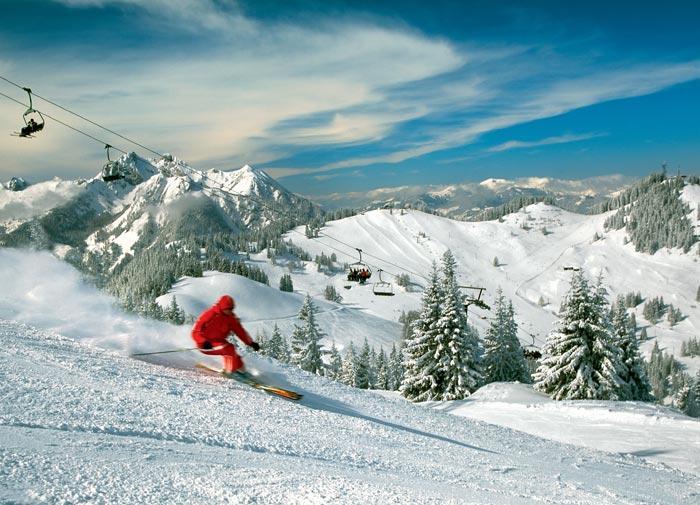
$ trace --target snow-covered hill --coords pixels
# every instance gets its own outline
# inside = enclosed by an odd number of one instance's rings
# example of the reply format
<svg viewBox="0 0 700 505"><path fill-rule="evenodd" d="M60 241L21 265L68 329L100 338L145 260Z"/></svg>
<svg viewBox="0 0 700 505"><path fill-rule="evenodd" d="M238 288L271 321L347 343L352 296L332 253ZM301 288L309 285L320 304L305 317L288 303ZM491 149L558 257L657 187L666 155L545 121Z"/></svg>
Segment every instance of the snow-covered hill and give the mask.
<svg viewBox="0 0 700 505"><path fill-rule="evenodd" d="M555 401L543 394L534 391L531 385L515 383L491 383L478 390L466 400L425 404L455 415L508 427L548 439L604 451L643 456L700 476L700 422L654 403L605 401Z"/></svg>
<svg viewBox="0 0 700 505"><path fill-rule="evenodd" d="M271 336L273 325L277 325L281 333L287 336L291 335L295 324L300 324L297 318L304 296L300 293L287 293L237 275L214 272L205 272L202 278L185 278L178 282L169 293L157 299L163 308L169 307L173 296L188 315L197 316L206 308L210 306L224 293L231 293L237 302L236 313L252 336L261 335ZM317 321L325 336L321 342L329 348L334 341L339 349L343 349L351 342L361 345L365 337L375 347L383 347L388 350L397 342L401 329L398 323L385 318L378 317L345 304L339 304L318 299L314 302L318 310Z"/></svg>
<svg viewBox="0 0 700 505"><path fill-rule="evenodd" d="M612 300L619 294L639 292L647 299L659 296L681 310L687 318L672 327L665 320L653 326L643 318L641 305L634 310L640 328L646 326L650 340L642 345L648 351L656 338L669 352L678 356L681 342L700 333L700 310L695 299L700 279L697 245L687 254L677 250L662 250L653 255L636 252L633 245L625 242L625 230L605 232L603 224L609 214L581 215L543 204L536 204L496 221L472 223L460 222L416 211L378 210L326 224L317 239L307 239L300 228L286 237L313 255L337 253L339 263L357 261L356 246L364 251L363 259L375 269L380 268L392 274L408 273L414 283L424 284L433 261L438 261L446 249L451 249L459 265L459 278L462 285L486 287L485 302L491 304L499 286L515 305L521 343L541 346L556 320L556 313L569 286L572 268L580 268L593 279L601 273ZM344 297L344 301L375 315L396 321L401 309L418 309L421 292L408 292L396 285L397 297L373 297L370 286L354 286L349 290L342 290L346 283L343 274L333 275L305 273L293 274L294 287L320 297L326 284L334 284ZM470 322L484 331L488 324L488 311L470 307ZM696 208L700 199L695 186L688 186L682 196ZM271 284L286 272L283 266L266 265ZM693 374L700 363L698 359L682 358ZM698 227L697 211L693 211L690 216ZM396 280L385 273L385 279Z"/></svg>

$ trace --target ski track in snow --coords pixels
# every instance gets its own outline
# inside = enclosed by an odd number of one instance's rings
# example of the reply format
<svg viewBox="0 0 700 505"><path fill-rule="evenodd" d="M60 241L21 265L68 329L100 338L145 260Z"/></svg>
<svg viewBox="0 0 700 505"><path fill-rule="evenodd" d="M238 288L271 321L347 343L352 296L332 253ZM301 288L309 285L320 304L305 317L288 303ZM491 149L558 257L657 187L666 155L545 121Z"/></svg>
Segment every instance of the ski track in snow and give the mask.
<svg viewBox="0 0 700 505"><path fill-rule="evenodd" d="M0 500L4 503L301 503L488 503L613 504L692 503L700 494L698 477L631 455L616 455L561 444L489 424L473 421L333 383L286 366L279 370L305 397L299 404L282 400L218 377L141 362L20 323L0 320L3 347L0 353Z"/></svg>

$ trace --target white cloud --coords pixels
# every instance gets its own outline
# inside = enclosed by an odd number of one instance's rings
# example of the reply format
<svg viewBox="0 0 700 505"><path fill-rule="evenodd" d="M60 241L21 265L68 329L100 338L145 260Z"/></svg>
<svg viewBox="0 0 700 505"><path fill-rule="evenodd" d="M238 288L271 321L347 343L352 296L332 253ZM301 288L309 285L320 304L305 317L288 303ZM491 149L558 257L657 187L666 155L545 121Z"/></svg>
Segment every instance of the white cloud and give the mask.
<svg viewBox="0 0 700 505"><path fill-rule="evenodd" d="M241 14L235 2L227 2L223 5L212 0L52 0L65 5L76 8L97 7L101 8L110 5L115 5L140 8L156 17L161 24L165 20L177 21L179 29L190 30L200 28L226 31L234 29L238 32L249 33L253 32L253 24Z"/></svg>
<svg viewBox="0 0 700 505"><path fill-rule="evenodd" d="M492 147L487 150L490 152L498 152L520 148L527 148L550 145L560 144L581 141L606 135L602 133L587 133L585 134L572 134L550 137L534 141L526 141L512 140Z"/></svg>
<svg viewBox="0 0 700 505"><path fill-rule="evenodd" d="M355 145L385 140L384 152L374 149L371 156L357 156L315 168L270 169L271 174L318 173L376 163L393 163L471 143L484 133L555 115L603 101L652 93L671 85L700 77L700 61L635 65L601 71L584 62L547 53L547 58L527 47L507 45L484 48L455 44L400 27L326 19L309 26L264 23L246 18L235 2L220 0L54 0L73 7L125 6L200 31L212 43L205 49L184 55L160 50L159 46L110 48L109 58L89 59L97 40L34 55L30 74L13 76L35 90L157 150L173 152L196 165L231 167L248 162L260 166L315 146ZM30 145L17 145L16 139L0 137L0 179L29 172L46 174L46 164L74 167L92 174L103 158L101 146L90 147L90 141L51 123ZM15 131L22 109L0 100L0 131ZM47 106L49 110L120 148L133 149L129 145ZM424 118L420 131L400 128L409 121ZM21 68L20 62L6 55L0 67Z"/></svg>
<svg viewBox="0 0 700 505"><path fill-rule="evenodd" d="M309 29L288 25L263 26L250 23L255 36L237 34L205 51L185 57L146 50L135 53L126 48L114 51L109 58L96 61L78 57L88 48L81 46L56 51L43 60L39 55L34 62L35 73L42 76L40 93L146 145L176 153L194 164L216 162L237 165L247 162L259 164L293 153L294 146L363 142L383 138L395 124L425 113L422 104L390 104L385 90L454 70L463 64L463 57L447 42L404 30L376 26L329 23ZM305 127L298 119L322 113L330 114L327 124ZM64 144L66 151L85 150L87 139L75 137ZM16 129L16 112L0 117L0 129ZM21 152L8 148L8 166L23 166ZM134 148L97 130L97 136L125 149ZM89 3L72 1L72 5L104 5L111 2L95 0ZM289 120L296 120L296 128L275 128ZM149 2L125 2L152 7ZM202 2L206 10L214 5L210 2ZM175 2L183 9L189 2ZM66 118L66 114L56 110L58 117ZM182 10L171 6L171 14Z"/></svg>
<svg viewBox="0 0 700 505"><path fill-rule="evenodd" d="M483 110L483 117L473 120L469 125L450 125L446 127L435 127L425 133L427 139L391 153L368 157L358 157L324 165L325 170L354 167L380 163L396 163L427 154L471 143L485 133L540 119L556 116L576 109L611 100L641 96L652 93L673 85L700 78L700 60L667 64L662 63L631 66L624 70L614 70L598 72L581 78L557 79L543 85L539 91L534 92L526 86L521 90L495 82L493 90L498 85L503 87L498 90L496 103L489 108L480 103L479 108ZM523 94L534 94L534 98L523 100Z"/></svg>

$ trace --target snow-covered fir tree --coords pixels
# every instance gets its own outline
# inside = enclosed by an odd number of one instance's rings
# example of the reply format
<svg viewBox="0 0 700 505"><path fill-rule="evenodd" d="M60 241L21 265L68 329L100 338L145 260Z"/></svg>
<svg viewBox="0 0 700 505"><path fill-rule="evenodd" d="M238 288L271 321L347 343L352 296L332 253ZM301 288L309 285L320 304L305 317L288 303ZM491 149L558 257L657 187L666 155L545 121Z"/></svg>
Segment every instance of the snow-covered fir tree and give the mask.
<svg viewBox="0 0 700 505"><path fill-rule="evenodd" d="M355 377L356 373L355 370L357 358L356 352L353 344L351 341L343 357L341 375L341 382L350 386L355 386Z"/></svg>
<svg viewBox="0 0 700 505"><path fill-rule="evenodd" d="M184 324L185 320L185 312L181 309L177 303L177 299L174 295L168 307L165 311L164 316L167 320L175 324L180 325Z"/></svg>
<svg viewBox="0 0 700 505"><path fill-rule="evenodd" d="M600 284L592 291L582 272L577 272L572 276L571 287L563 302L561 318L556 329L548 335L547 341L542 351L543 357L535 375L535 389L544 392L555 400L574 399L595 399L616 400L620 398L620 390L624 383L619 374L622 368L619 348L613 343L606 315L608 309L604 304L603 288Z"/></svg>
<svg viewBox="0 0 700 505"><path fill-rule="evenodd" d="M292 351L291 362L308 372L314 373L319 375L323 373L323 364L321 358L321 349L319 344L322 334L316 323L316 308L309 294L306 295L298 316L302 323L302 326L295 326L292 336Z"/></svg>
<svg viewBox="0 0 700 505"><path fill-rule="evenodd" d="M377 356L376 367L376 377L374 385L375 389L385 390L389 390L389 374L387 357L385 352L383 348L381 348Z"/></svg>
<svg viewBox="0 0 700 505"><path fill-rule="evenodd" d="M292 292L294 291L293 282L290 274L283 274L280 279L279 288L281 291L288 292Z"/></svg>
<svg viewBox="0 0 700 505"><path fill-rule="evenodd" d="M333 341L328 356L329 360L328 364L326 368L326 376L336 381L340 381L342 377L342 361L341 356L334 341Z"/></svg>
<svg viewBox="0 0 700 505"><path fill-rule="evenodd" d="M281 334L276 323L273 328L273 332L270 338L264 342L263 349L262 349L265 354L284 363L288 363L290 360L290 351L286 339Z"/></svg>
<svg viewBox="0 0 700 505"><path fill-rule="evenodd" d="M496 300L493 310L493 315L488 329L484 338L484 366L485 383L517 381L527 383L531 381L528 365L517 337L517 324L512 303L507 304L500 287L496 294Z"/></svg>
<svg viewBox="0 0 700 505"><path fill-rule="evenodd" d="M651 400L651 386L647 377L644 362L641 356L635 332L627 312L624 299L621 294L612 308L612 320L613 336L621 350L623 368L619 374L625 385L623 389L624 395L621 399L645 401Z"/></svg>
<svg viewBox="0 0 700 505"><path fill-rule="evenodd" d="M392 348L387 363L388 381L387 390L397 391L400 387L404 376L403 368L402 351L401 349L397 349L395 344L392 344Z"/></svg>
<svg viewBox="0 0 700 505"><path fill-rule="evenodd" d="M400 389L401 394L414 402L439 399L441 395L442 381L438 374L438 365L435 359L440 339L437 323L440 317L440 303L443 295L438 275L437 266L434 262L429 281L422 298L422 307L419 315L412 325L412 334L406 337L403 353L403 362L404 374Z"/></svg>
<svg viewBox="0 0 700 505"><path fill-rule="evenodd" d="M441 381L441 393L438 399L443 400L453 400L462 399L468 396L479 387L482 377L479 360L480 346L476 330L468 326L463 297L460 292L456 278L456 260L449 249L444 254L442 260L442 286L443 298L440 308L440 316L436 325L439 337L436 358L438 365L437 374Z"/></svg>
<svg viewBox="0 0 700 505"><path fill-rule="evenodd" d="M462 298L455 277L455 261L450 250L443 255L443 276L441 280L434 263L428 286L424 292L420 314L412 326L412 334L406 338L403 353L403 363L404 373L400 390L406 398L415 401L460 399L467 396L478 387L481 377L478 359L480 350L476 330L467 325L466 316Z"/></svg>
<svg viewBox="0 0 700 505"><path fill-rule="evenodd" d="M355 365L355 373L354 386L362 389L368 389L372 387L371 376L372 375L371 368L371 351L367 339L365 338L362 348L359 354L357 355Z"/></svg>

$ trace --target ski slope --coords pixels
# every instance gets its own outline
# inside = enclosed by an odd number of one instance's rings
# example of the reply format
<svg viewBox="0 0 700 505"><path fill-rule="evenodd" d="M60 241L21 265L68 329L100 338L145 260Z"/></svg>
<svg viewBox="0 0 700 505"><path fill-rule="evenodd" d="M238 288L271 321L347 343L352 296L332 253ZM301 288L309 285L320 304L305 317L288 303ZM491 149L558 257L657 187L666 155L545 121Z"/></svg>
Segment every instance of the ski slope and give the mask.
<svg viewBox="0 0 700 505"><path fill-rule="evenodd" d="M4 503L292 503L470 503L531 504L693 503L700 492L699 477L631 454L611 454L550 441L513 430L455 416L329 382L290 368L276 367L276 372L306 396L299 404L276 398L231 381L180 368L141 362L77 339L3 319L0 328L3 347L0 353L0 463L0 501Z"/></svg>
<svg viewBox="0 0 700 505"><path fill-rule="evenodd" d="M249 353L243 355L249 369L260 378L304 393L301 403L288 402L225 379L197 372L192 365L205 357L192 351L133 359L129 353L170 349L190 345L188 328L142 319L115 309L112 299L85 283L77 271L47 253L0 249L0 340L0 503L300 503L566 503L570 504L643 503L692 503L700 492L693 453L664 462L663 453L675 451L678 444L623 416L610 416L607 422L618 423L633 446L614 454L561 442L578 442L571 433L541 437L415 405L398 398L353 389ZM656 407L668 426L691 444L697 444L698 423ZM538 414L541 427L562 414L545 408ZM215 275L204 278L217 282L240 282L240 278ZM590 419L574 414L570 422L590 423ZM646 410L631 403L627 408L643 416ZM218 358L207 357L208 362L216 365Z"/></svg>
<svg viewBox="0 0 700 505"><path fill-rule="evenodd" d="M498 288L514 303L521 343L542 346L557 319L556 313L569 287L571 272L564 268L580 268L593 280L601 273L612 301L618 295L638 291L647 299L659 296L681 310L687 317L673 328L664 320L654 326L642 317L642 304L635 309L638 327L646 327L650 340L642 344L643 351L649 351L657 339L662 348L678 356L681 342L700 333L700 310L695 299L700 279L697 245L687 255L677 250L660 250L654 256L636 252L633 245L624 243L624 230L605 232L603 224L609 214L587 216L572 213L544 204L536 204L504 217L502 221L476 222L460 222L412 210L402 212L379 210L327 223L316 240L306 238L301 227L287 234L287 238L314 256L335 253L339 262L353 262L359 259L354 247L363 249L363 260L375 270L381 268L392 274L408 273L413 282L424 285L433 261L438 261L448 248L452 251L458 264L458 277L462 285L485 287L484 300L491 306ZM354 287L341 293L347 302L377 316L395 320L401 311L420 308L420 289L409 293L396 285L397 296L386 298L372 296L370 287ZM340 291L345 282L343 274L323 278L305 273L292 276L295 287L319 297L326 284L333 283ZM482 332L488 327L489 312L472 306L469 311L470 322ZM696 210L700 196L694 185L684 191L683 197ZM271 282L286 272L283 266L267 265ZM700 366L700 359L681 358L692 375ZM698 227L697 210L690 214ZM494 266L494 258L498 258L498 266ZM594 241L596 233L602 238Z"/></svg>

